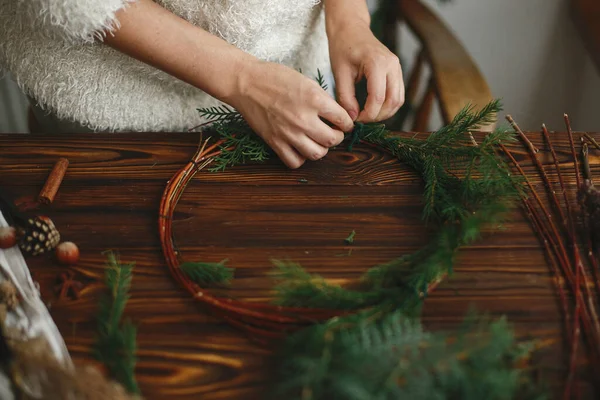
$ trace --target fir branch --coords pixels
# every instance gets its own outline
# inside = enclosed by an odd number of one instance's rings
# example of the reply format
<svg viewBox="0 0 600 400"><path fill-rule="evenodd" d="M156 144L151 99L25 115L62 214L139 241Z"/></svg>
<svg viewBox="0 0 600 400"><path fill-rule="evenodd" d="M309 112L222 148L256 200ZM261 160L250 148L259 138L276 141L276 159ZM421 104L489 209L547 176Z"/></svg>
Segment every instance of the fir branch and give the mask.
<svg viewBox="0 0 600 400"><path fill-rule="evenodd" d="M121 322L126 304L129 298L129 289L131 284L133 264L122 264L113 252L106 252L107 260L104 282L109 290L109 294L100 300L97 318L98 324L96 341L93 346L93 356L105 365L113 377L125 387L130 393L139 394L140 390L135 379L136 349L136 327L129 321Z"/></svg>
<svg viewBox="0 0 600 400"><path fill-rule="evenodd" d="M200 262L188 262L181 264L180 268L185 275L195 282L201 285L206 286L222 284L229 284L233 276L234 269L225 267L226 259L218 263Z"/></svg>
<svg viewBox="0 0 600 400"><path fill-rule="evenodd" d="M298 307L330 308L337 309L355 309L364 307L374 303L378 300L379 294L375 293L363 292L348 290L338 285L328 283L325 279L317 275L312 275L305 271L299 264L289 261L271 260L277 269L271 274L278 282L274 289L277 294L276 299L276 303L283 306Z"/></svg>
<svg viewBox="0 0 600 400"><path fill-rule="evenodd" d="M420 251L371 268L362 278L367 284L365 292L349 290L327 283L323 278L301 272L301 267L296 264L293 270L288 269L280 276L288 280L278 285L279 304L302 306L303 298L307 306L335 308L362 307L373 304L402 307L408 312L414 312L427 290L429 284L438 280L445 274L451 273L456 253L459 248L479 238L483 229L487 227L497 228L503 221L508 211L518 199L518 182L509 172L507 165L495 152L495 147L500 143L514 139L510 132L500 130L490 134L479 146L472 146L466 130L488 122L500 108L499 102L494 102L476 113L469 106L460 112L453 122L424 140L408 139L393 135L379 124L359 124L350 136L353 141L363 140L383 147L413 168L425 181L423 219L434 221L438 226L437 234L430 244ZM463 174L469 168L469 174Z"/></svg>
<svg viewBox="0 0 600 400"><path fill-rule="evenodd" d="M229 122L229 123L242 121L243 119L240 113L236 110L226 105L212 107L197 109L201 116L205 118L211 122Z"/></svg>
<svg viewBox="0 0 600 400"><path fill-rule="evenodd" d="M418 321L404 317L399 311L385 315L369 312L364 312L329 321L303 330L288 339L278 354L279 365L275 391L275 398L304 399L408 399L412 400L454 398L467 400L524 398L531 399L543 399L545 394L535 389L528 372L519 368L531 353L533 345L516 343L511 328L503 318L494 321L484 317L468 316L461 331L456 334L425 332Z"/></svg>
<svg viewBox="0 0 600 400"><path fill-rule="evenodd" d="M324 77L319 69L317 69L317 77L315 78L317 82L322 89L326 91L328 90L328 86L325 82L325 78Z"/></svg>
<svg viewBox="0 0 600 400"><path fill-rule="evenodd" d="M493 121L502 106L495 100L477 112L470 106L464 108L450 123L422 140L394 135L382 124L358 124L346 137L350 150L358 142L367 142L384 148L419 174L425 183L423 220L436 225L437 232L430 243L418 251L373 267L363 274L361 291L330 283L321 276L309 273L296 263L275 260L276 302L283 306L352 310L356 313L305 329L289 338L283 351L282 374L278 384L279 397L300 395L303 400L324 398L369 399L405 398L412 399L447 398L476 399L534 398L530 390L533 386L515 366L524 354L503 320L492 322L482 319L471 319L465 324L466 328L458 338L442 334L425 333L417 322L409 318L417 315L430 286L452 271L457 250L480 237L486 226L496 228L503 222L507 212L519 198L520 180L512 175L506 164L496 153L496 147L514 139L512 132L500 129L490 134L480 143L475 143L471 132ZM262 161L270 155L268 148L243 119L227 114L228 110L213 110L214 130L225 140L213 171L250 160ZM317 82L324 87L324 78L318 70ZM345 241L352 243L354 232Z"/></svg>
<svg viewBox="0 0 600 400"><path fill-rule="evenodd" d="M214 128L216 133L226 141L220 146L221 151L219 155L214 158L213 163L214 166L209 169L213 172L223 171L228 167L245 163L250 161L259 162L265 161L271 157L272 151L260 137L251 131L249 127L237 122L233 124L217 123Z"/></svg>
<svg viewBox="0 0 600 400"><path fill-rule="evenodd" d="M412 168L425 182L423 220L437 225L438 232L433 242L421 251L374 267L363 276L366 291L349 290L326 282L323 278L306 273L298 264L276 262L279 283L276 289L279 297L277 303L285 305L353 309L362 308L376 303L390 307L406 307L407 313L416 310L430 283L451 272L456 252L462 246L471 243L478 238L485 227L498 227L509 209L518 198L518 179L511 175L506 164L495 152L498 145L515 139L512 132L500 129L490 134L479 144L474 146L470 131L491 122L501 109L500 101L493 101L477 112L470 105L460 111L452 122L423 139L401 137L390 133L383 124L356 124L355 129L345 137L350 142L349 149L358 142L369 142L385 149ZM249 127L242 119L215 123L215 131L226 141L221 147L221 153L214 161L213 171L248 161L262 161L271 156L268 147ZM317 79L320 85L324 82L320 70Z"/></svg>
<svg viewBox="0 0 600 400"><path fill-rule="evenodd" d="M499 100L493 100L476 113L472 105L468 105L459 112L449 124L428 136L425 142L427 148L434 151L440 146L446 146L459 145L471 143L470 132L475 131L487 124L491 123L496 119L497 113L502 110L501 104Z"/></svg>

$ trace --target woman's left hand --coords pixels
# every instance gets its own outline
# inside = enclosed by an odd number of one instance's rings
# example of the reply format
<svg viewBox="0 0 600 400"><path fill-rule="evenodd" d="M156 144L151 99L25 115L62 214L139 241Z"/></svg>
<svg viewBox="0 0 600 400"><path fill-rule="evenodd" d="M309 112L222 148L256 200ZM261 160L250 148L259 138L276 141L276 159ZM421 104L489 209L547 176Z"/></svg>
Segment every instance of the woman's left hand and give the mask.
<svg viewBox="0 0 600 400"><path fill-rule="evenodd" d="M333 72L336 84L336 92L339 102L352 118L360 122L375 122L385 120L393 116L404 103L404 83L399 58L394 54L375 37L370 28L369 23L368 11L365 6L352 7L349 3L356 0L342 0L346 4L340 3L336 0L326 0L327 33L329 40L329 49ZM366 77L367 87L367 97L364 109L361 112L355 93L355 84ZM363 4L365 0L357 0ZM367 16L363 15L367 10Z"/></svg>

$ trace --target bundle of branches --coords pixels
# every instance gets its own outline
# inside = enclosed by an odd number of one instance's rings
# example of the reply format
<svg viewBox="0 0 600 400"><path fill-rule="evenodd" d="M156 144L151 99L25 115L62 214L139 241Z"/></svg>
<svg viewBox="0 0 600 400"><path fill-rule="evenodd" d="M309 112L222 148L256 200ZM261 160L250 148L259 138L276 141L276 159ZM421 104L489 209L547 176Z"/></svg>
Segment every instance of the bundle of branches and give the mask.
<svg viewBox="0 0 600 400"><path fill-rule="evenodd" d="M575 377L582 331L589 350L588 355L596 373L600 373L600 323L597 309L600 292L598 256L598 246L594 243L597 238L598 226L597 212L600 208L600 198L598 190L594 187L587 158L588 150L588 143L600 148L593 138L586 134L581 139L582 146L581 153L586 179L581 179L573 134L568 116L564 116L574 168L574 173L576 184L576 193L571 198L565 184L555 149L546 126L542 126L542 135L552 155L552 164L551 168L558 178L559 188L555 188L548 177L548 172L537 157L538 150L510 116L507 117L521 139L545 186L546 202L527 178L521 166L506 147L501 147L515 166L519 174L525 178L527 190L523 192L522 204L528 218L544 247L554 279L564 316L566 336L570 350L570 360L564 392L564 399L573 399L573 385ZM565 287L571 295L567 295Z"/></svg>

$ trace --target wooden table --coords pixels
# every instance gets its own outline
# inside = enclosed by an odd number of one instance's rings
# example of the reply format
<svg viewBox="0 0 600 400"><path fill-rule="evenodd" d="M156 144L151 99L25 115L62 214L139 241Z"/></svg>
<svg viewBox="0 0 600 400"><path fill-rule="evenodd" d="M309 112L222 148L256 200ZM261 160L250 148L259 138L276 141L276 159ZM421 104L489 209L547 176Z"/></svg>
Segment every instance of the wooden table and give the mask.
<svg viewBox="0 0 600 400"><path fill-rule="evenodd" d="M15 196L36 196L57 157L67 157L71 163L55 203L39 212L53 218L64 239L78 243L83 256L74 271L87 285L80 299L57 301L52 288L58 274L66 270L44 256L28 260L35 279L41 283L42 293L75 361L89 361L97 297L101 293L104 258L101 252L108 249L118 250L124 262L136 262L131 298L126 310L139 328L139 362L137 374L143 392L148 399L261 399L268 381L268 351L257 346L222 321L205 313L172 279L164 263L157 235L157 216L160 197L167 181L193 154L199 142L198 134L102 134L71 136L0 135L0 186ZM272 282L264 275L270 270L270 258L291 258L311 270L340 281L359 276L367 267L413 250L427 242L426 230L420 219L422 186L418 178L402 164L376 150L359 146L352 154L343 150L332 151L324 160L308 164L295 171L287 170L279 162L234 168L220 174L201 171L187 189L177 209L174 232L181 251L188 260L219 261L227 257L230 265L237 268L235 282L229 294L253 301L268 298ZM559 385L565 369L560 316L557 299L541 246L519 209L514 211L504 231L495 232L460 253L454 276L446 280L426 301L423 320L429 329L451 328L460 322L470 306L497 316L506 315L522 338L555 338L556 344L541 351L535 360L552 384ZM574 177L565 134L555 133L557 149L571 192L574 188ZM519 145L518 155L535 182L540 181ZM354 229L356 236L351 257L343 240ZM594 152L591 158L594 172L600 173L600 161ZM546 149L537 133L528 134L540 149ZM547 153L542 151L543 162L548 163Z"/></svg>

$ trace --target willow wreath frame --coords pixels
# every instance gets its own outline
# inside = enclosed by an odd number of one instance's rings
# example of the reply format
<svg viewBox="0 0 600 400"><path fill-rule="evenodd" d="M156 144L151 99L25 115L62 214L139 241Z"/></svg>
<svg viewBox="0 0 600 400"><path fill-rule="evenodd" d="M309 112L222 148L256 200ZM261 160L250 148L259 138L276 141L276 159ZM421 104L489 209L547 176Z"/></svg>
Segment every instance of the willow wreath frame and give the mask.
<svg viewBox="0 0 600 400"><path fill-rule="evenodd" d="M322 322L328 319L342 315L344 310L319 309L287 307L265 303L253 303L227 298L217 297L210 292L210 288L202 288L181 270L180 253L176 245L172 232L172 222L175 209L187 185L199 171L208 166L222 151L219 147L224 144L224 140L219 140L209 145L210 137L204 140L193 156L168 182L161 199L159 215L159 229L161 246L168 266L173 276L196 300L212 309L221 311L224 319L235 327L241 328L249 333L269 338L278 338L289 330L310 324ZM430 293L443 279L443 277L430 282L424 296Z"/></svg>
<svg viewBox="0 0 600 400"><path fill-rule="evenodd" d="M487 121L500 110L499 102L492 102L476 114L468 106L446 127L429 135L426 139L404 138L386 131L382 125L357 125L347 138L350 142L349 150L357 143L365 144L390 153L417 173L425 183L426 200L424 214L433 214L440 229L433 241L417 252L368 269L365 275L369 279L374 278L371 290L364 291L365 296L346 307L323 307L307 305L280 305L265 303L252 303L241 300L215 296L210 289L195 282L181 270L181 257L172 234L172 222L174 211L187 185L196 173L217 160L232 159L219 157L235 148L234 140L244 135L254 135L243 123L243 119L226 109L228 119L218 120L215 125L219 139L213 141L211 137L203 141L191 159L169 181L162 196L159 213L159 233L163 253L172 275L195 299L217 313L232 325L263 341L279 338L300 328L345 315L379 307L387 311L402 308L402 302L421 302L452 270L454 254L459 248L474 241L485 224L499 222L499 216L509 208L519 197L518 184L508 171L508 167L496 153L497 146L514 139L512 132L500 130L486 136L480 145L474 139L470 131ZM384 284L403 285L398 279L400 264L413 264L410 292L389 290L382 296ZM464 177L460 178L450 168L458 163L463 169ZM445 247L436 254L430 255L436 244ZM399 298L408 292L407 299ZM211 169L217 172L223 166Z"/></svg>

